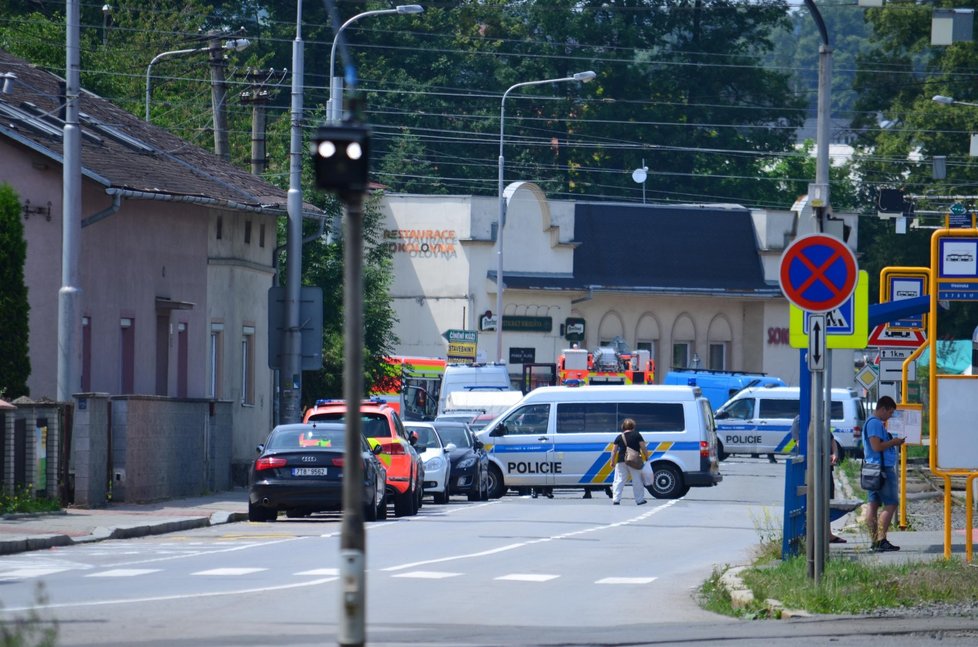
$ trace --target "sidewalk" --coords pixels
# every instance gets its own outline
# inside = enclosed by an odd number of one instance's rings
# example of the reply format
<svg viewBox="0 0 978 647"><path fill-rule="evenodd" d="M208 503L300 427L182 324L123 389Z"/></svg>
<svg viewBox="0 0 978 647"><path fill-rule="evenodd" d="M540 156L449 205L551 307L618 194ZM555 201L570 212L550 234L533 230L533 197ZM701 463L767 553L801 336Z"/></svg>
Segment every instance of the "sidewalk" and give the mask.
<svg viewBox="0 0 978 647"><path fill-rule="evenodd" d="M70 508L60 513L36 514L11 514L0 518L0 555L5 555L60 546L112 539L121 539L181 531L189 529L247 520L247 488L237 489L205 496L171 500L147 504L111 503L104 508L90 509Z"/></svg>

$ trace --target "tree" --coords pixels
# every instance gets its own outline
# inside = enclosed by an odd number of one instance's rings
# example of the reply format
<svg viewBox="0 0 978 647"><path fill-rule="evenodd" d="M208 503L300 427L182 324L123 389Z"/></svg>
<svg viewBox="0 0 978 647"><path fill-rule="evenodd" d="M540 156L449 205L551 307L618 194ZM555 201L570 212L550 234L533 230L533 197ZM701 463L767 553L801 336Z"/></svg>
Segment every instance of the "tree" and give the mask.
<svg viewBox="0 0 978 647"><path fill-rule="evenodd" d="M14 398L29 394L27 382L31 369L28 351L29 345L29 307L24 272L26 256L26 244L19 200L13 189L8 184L0 184L0 287L0 376L0 396Z"/></svg>

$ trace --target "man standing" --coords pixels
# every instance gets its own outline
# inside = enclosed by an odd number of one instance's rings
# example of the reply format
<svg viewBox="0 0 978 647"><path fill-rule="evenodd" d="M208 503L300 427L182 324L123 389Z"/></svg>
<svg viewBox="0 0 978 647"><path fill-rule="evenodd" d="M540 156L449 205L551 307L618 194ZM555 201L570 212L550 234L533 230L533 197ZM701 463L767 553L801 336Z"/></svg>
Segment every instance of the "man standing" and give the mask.
<svg viewBox="0 0 978 647"><path fill-rule="evenodd" d="M873 415L866 423L864 429L864 462L880 465L883 481L879 490L868 492L868 501L866 520L872 543L872 549L877 552L896 551L900 549L888 541L887 532L898 503L897 478L895 468L897 456L896 448L904 444L905 438L893 438L886 429L884 424L893 414L897 407L895 401L889 396L883 396L878 401ZM881 504L883 508L882 513L878 513Z"/></svg>

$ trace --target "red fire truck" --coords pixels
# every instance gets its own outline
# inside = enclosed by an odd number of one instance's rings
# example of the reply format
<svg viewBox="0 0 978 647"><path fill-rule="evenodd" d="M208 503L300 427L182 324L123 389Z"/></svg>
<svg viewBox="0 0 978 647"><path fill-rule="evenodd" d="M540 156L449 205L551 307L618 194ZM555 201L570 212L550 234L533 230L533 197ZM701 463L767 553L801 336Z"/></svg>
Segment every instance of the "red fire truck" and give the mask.
<svg viewBox="0 0 978 647"><path fill-rule="evenodd" d="M578 348L564 349L558 361L558 384L606 384L610 385L655 384L655 364L648 350L639 350L628 352L620 352L613 347L601 347L592 352Z"/></svg>

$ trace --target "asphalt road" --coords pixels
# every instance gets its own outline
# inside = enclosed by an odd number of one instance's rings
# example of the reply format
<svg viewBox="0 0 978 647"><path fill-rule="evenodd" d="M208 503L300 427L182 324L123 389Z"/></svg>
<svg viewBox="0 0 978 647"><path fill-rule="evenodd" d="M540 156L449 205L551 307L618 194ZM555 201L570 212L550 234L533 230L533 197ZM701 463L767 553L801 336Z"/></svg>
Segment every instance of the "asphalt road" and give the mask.
<svg viewBox="0 0 978 647"><path fill-rule="evenodd" d="M727 644L756 644L760 639L779 638L794 645L823 644L829 636L839 637L840 622L751 622L720 617L698 608L694 592L717 565L746 562L763 528L780 515L782 468L761 460L735 459L724 463L725 481L717 488L692 490L684 499L635 506L628 492L620 507L600 493L586 500L577 491L558 491L554 499L509 496L483 504L456 499L447 505L426 504L418 516L372 523L367 526L367 629L370 645L557 645L706 644L722 638ZM33 612L59 628L59 645L334 645L339 614L339 517L325 516L266 524L239 523L135 540L111 541L0 558L0 592L6 620ZM859 630L842 634L854 638L875 627L895 628L900 621L871 619Z"/></svg>

